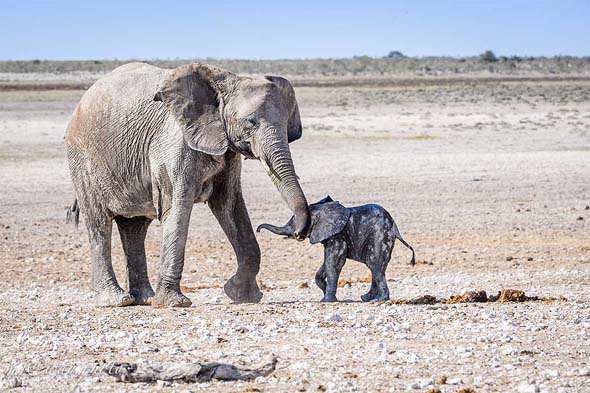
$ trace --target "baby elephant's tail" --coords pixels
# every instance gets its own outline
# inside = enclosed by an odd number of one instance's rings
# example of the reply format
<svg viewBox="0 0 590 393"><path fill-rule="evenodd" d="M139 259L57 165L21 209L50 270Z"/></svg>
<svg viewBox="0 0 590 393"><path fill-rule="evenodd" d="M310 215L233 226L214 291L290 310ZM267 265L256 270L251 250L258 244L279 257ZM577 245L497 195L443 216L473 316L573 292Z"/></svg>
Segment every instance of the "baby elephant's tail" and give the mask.
<svg viewBox="0 0 590 393"><path fill-rule="evenodd" d="M68 208L67 211L66 219L66 223L70 223L72 222L74 223L76 227L78 227L79 221L80 210L79 206L78 201L76 198L73 204L73 205Z"/></svg>
<svg viewBox="0 0 590 393"><path fill-rule="evenodd" d="M399 233L399 230L396 236L396 237L396 238L409 249L412 251L412 257L410 263L411 267L415 265L415 252L412 246L407 243Z"/></svg>
<svg viewBox="0 0 590 393"><path fill-rule="evenodd" d="M412 251L412 258L409 265L414 266L415 264L415 252L412 246L407 243L403 238L395 222L391 219L393 225L392 226L393 233L396 239L400 240L400 242Z"/></svg>

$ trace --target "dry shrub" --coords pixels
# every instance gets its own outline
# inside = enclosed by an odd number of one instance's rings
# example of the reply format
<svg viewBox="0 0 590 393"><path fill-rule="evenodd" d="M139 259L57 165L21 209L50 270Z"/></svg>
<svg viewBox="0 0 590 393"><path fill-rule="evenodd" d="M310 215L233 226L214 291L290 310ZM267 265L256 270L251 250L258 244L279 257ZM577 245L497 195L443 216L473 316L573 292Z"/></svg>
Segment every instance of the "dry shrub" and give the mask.
<svg viewBox="0 0 590 393"><path fill-rule="evenodd" d="M472 303L487 302L488 298L486 292L482 290L476 291L469 291L462 295L452 295L449 299L444 302L448 304L465 303Z"/></svg>
<svg viewBox="0 0 590 393"><path fill-rule="evenodd" d="M188 286L181 285L180 288L182 292L189 293L193 293L199 290L206 289L215 289L223 287L219 284L212 284L206 285L208 284L203 284L201 285L197 285L192 287Z"/></svg>
<svg viewBox="0 0 590 393"><path fill-rule="evenodd" d="M524 291L510 289L506 289L501 291L498 297L497 302L522 302L528 300L536 300L538 299L529 298L526 296Z"/></svg>
<svg viewBox="0 0 590 393"><path fill-rule="evenodd" d="M371 283L371 275L366 276L366 277L358 279L342 279L338 280L338 285L337 283L338 288L342 288L348 285L349 286L353 284L360 283Z"/></svg>

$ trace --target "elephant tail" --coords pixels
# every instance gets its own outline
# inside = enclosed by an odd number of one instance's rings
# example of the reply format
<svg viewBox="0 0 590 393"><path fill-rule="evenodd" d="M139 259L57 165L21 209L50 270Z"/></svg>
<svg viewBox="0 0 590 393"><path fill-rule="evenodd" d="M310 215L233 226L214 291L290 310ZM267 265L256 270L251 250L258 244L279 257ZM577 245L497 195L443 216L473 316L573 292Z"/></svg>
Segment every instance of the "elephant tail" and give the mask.
<svg viewBox="0 0 590 393"><path fill-rule="evenodd" d="M71 205L73 206L68 207L66 217L66 223L72 223L72 221L77 229L79 222L80 209L77 198L75 199L73 204Z"/></svg>
<svg viewBox="0 0 590 393"><path fill-rule="evenodd" d="M415 252L412 246L405 241L402 236L395 222L391 217L389 214L389 218L391 218L392 228L393 234L396 239L400 240L401 243L405 246L412 251L412 257L410 263L411 267L415 265Z"/></svg>
<svg viewBox="0 0 590 393"><path fill-rule="evenodd" d="M398 232L398 236L395 237L404 245L409 249L412 251L412 257L410 263L411 267L415 265L415 252L412 246L408 244Z"/></svg>

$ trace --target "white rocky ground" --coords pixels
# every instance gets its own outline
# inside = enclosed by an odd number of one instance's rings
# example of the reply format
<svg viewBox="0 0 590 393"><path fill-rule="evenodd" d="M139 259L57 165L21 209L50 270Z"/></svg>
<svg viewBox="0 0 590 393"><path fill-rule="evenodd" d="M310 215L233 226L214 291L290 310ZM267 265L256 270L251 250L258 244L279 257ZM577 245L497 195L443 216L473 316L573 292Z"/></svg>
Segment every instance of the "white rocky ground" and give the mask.
<svg viewBox="0 0 590 393"><path fill-rule="evenodd" d="M480 288L492 294L503 288L523 289L529 296L566 297L567 301L436 305L365 304L357 301L367 289L365 267L350 261L341 277L352 284L339 289L340 304L319 304L320 292L311 281L322 256L322 248L261 234L263 303L256 305L230 305L220 286L234 271L235 257L205 206L194 207L183 285L194 306L183 310L137 307L98 310L90 305L88 248L84 231L63 225L64 207L73 200L61 142L65 124L81 92L0 92L0 366L3 388L23 384L13 391L146 391L296 391L426 391L437 388L446 393L471 388L478 392L585 392L590 385L590 227L590 164L589 115L590 85L586 82L516 82L434 86L306 88L297 89L305 128L304 139L292 145L296 167L311 202L328 193L349 205L376 201L392 212L407 240L416 248L419 265L410 269L408 252L397 247L388 272L393 299L410 299L426 294L442 297ZM213 382L205 384L122 385L99 370L110 361L151 362L219 361L246 366L261 365L274 355L278 357L277 369L271 376L250 382ZM246 199L255 225L263 221L282 223L290 214L257 162L245 161L243 174ZM150 274L156 276L160 227L154 223L147 242ZM116 271L124 284L122 253L115 233L113 253Z"/></svg>

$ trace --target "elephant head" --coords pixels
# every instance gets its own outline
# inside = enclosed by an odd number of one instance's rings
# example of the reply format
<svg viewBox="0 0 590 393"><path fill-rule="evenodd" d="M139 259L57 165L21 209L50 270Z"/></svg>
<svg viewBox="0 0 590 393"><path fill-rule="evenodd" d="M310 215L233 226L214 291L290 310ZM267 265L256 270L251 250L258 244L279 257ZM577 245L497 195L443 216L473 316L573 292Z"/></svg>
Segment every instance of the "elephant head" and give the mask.
<svg viewBox="0 0 590 393"><path fill-rule="evenodd" d="M331 197L327 196L321 200L309 206L311 215L311 224L309 232L309 239L311 244L319 243L341 232L346 225L350 216L350 211L337 201L333 201ZM262 229L266 229L276 234L285 236L288 238L294 238L294 231L295 217L293 216L284 226L279 227L269 224L262 224L257 227L257 233Z"/></svg>
<svg viewBox="0 0 590 393"><path fill-rule="evenodd" d="M215 67L197 63L182 66L172 71L163 82L153 100L163 102L169 109L183 130L185 141L192 149L213 155L222 155L229 149L250 158L259 160L294 215L293 228L293 236L299 239L305 238L310 220L309 208L304 194L297 179L289 148L289 143L300 138L302 133L301 122L293 88L289 81L281 77L269 76L262 78L243 77Z"/></svg>

